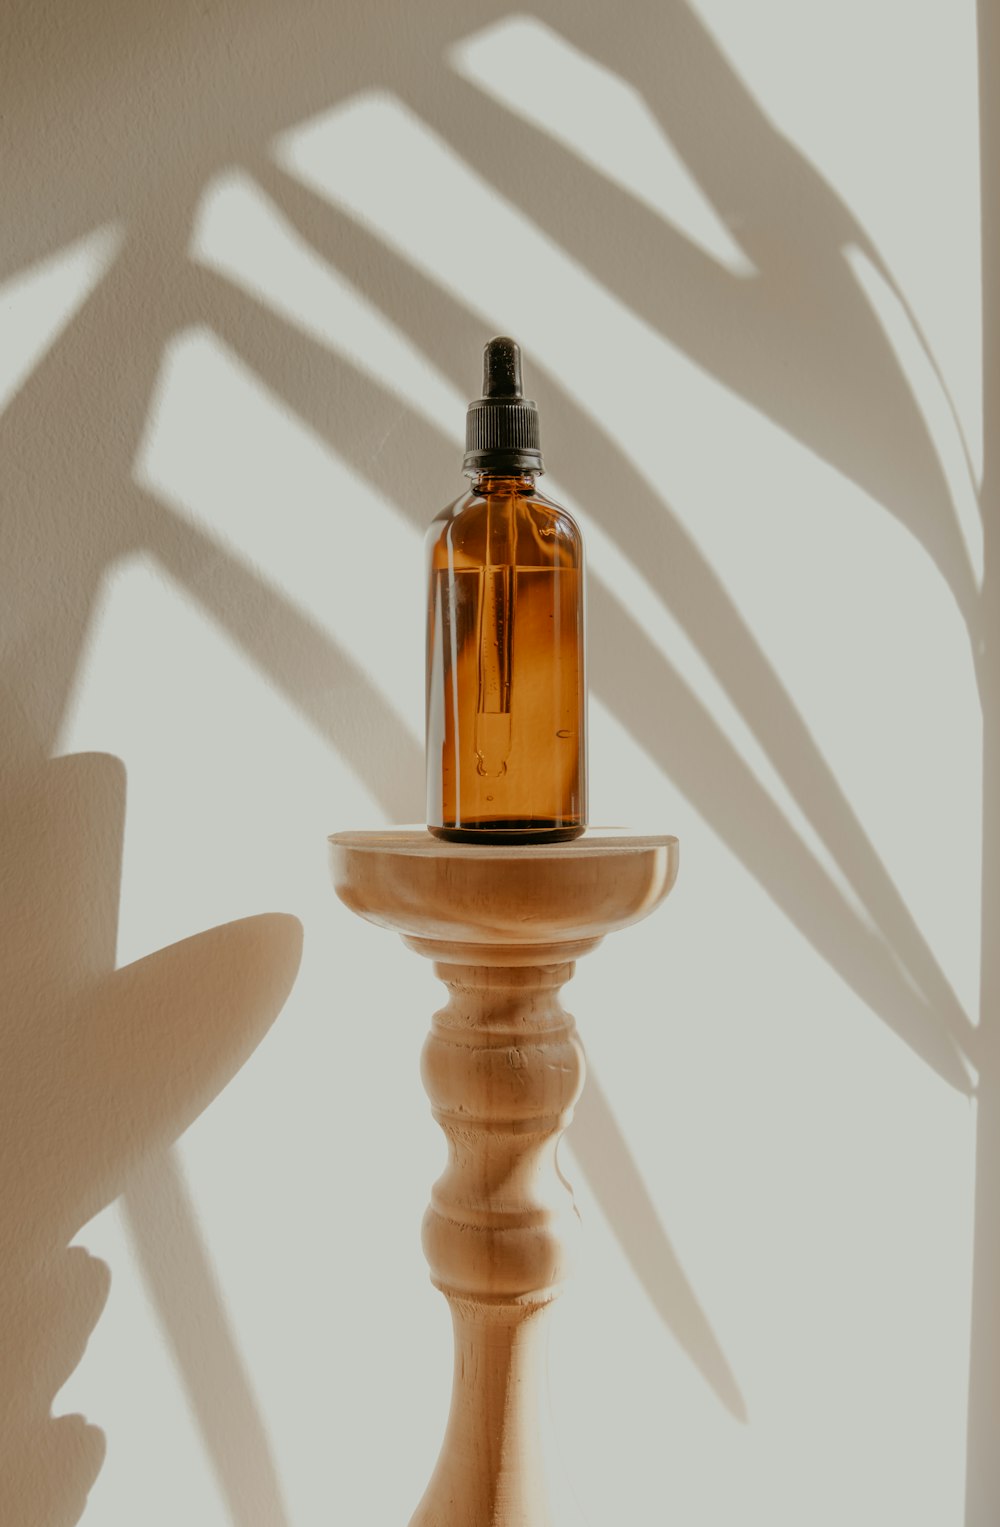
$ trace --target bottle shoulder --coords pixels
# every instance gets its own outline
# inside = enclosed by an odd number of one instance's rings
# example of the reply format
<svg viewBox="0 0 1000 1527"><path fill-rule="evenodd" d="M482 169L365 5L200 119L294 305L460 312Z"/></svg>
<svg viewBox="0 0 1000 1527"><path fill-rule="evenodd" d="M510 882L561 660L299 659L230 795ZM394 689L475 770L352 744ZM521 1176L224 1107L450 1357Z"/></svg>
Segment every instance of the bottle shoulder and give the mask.
<svg viewBox="0 0 1000 1527"><path fill-rule="evenodd" d="M444 508L432 522L425 538L432 561L444 566L457 559L469 566L497 565L507 562L526 567L551 564L583 565L583 537L575 519L565 508L538 492L484 494L471 489Z"/></svg>

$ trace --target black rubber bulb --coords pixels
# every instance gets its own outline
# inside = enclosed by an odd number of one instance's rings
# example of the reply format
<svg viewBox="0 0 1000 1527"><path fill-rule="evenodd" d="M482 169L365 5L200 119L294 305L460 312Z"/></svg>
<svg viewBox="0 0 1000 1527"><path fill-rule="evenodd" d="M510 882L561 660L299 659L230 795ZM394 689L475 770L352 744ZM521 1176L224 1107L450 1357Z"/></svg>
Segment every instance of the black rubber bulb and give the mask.
<svg viewBox="0 0 1000 1527"><path fill-rule="evenodd" d="M521 352L518 343L509 337L500 336L489 340L484 349L484 366L483 397L488 398L505 398L518 399L522 398Z"/></svg>

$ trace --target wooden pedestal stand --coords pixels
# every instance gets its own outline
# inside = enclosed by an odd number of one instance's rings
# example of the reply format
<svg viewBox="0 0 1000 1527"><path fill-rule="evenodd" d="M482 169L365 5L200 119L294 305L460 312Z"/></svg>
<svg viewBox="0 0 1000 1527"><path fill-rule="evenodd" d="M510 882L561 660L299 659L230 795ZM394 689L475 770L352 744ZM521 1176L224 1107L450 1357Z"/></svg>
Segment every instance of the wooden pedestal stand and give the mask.
<svg viewBox="0 0 1000 1527"><path fill-rule="evenodd" d="M576 1207L556 1164L556 1147L583 1086L584 1062L572 1019L559 1002L559 990L573 973L575 960L608 933L648 915L666 895L676 878L678 847L676 838L593 835L565 844L514 848L449 844L419 830L337 834L330 839L333 882L340 898L360 916L403 935L408 947L434 960L436 973L449 991L449 1003L434 1016L422 1059L422 1076L436 1119L447 1137L450 1161L433 1189L422 1239L433 1281L450 1302L455 1332L454 1386L450 1417L438 1464L410 1527L551 1527L540 1439L544 1313L565 1278Z"/></svg>

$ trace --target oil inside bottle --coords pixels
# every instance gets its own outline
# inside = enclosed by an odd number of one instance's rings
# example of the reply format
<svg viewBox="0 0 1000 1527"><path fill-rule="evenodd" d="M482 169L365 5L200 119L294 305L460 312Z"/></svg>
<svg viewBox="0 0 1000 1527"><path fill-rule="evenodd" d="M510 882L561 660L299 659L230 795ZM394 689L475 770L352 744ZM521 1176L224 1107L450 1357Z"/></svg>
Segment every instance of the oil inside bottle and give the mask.
<svg viewBox="0 0 1000 1527"><path fill-rule="evenodd" d="M440 631L432 646L441 656L431 671L428 698L428 737L436 739L430 778L433 802L440 800L443 821L427 825L455 832L531 835L537 841L554 834L575 835L582 827L584 781L580 764L583 717L579 691L582 651L579 611L582 588L581 569L520 566L510 571L510 608L516 610L506 648L499 637L488 636L487 662L482 662L483 578L481 571L436 569L432 601Z"/></svg>

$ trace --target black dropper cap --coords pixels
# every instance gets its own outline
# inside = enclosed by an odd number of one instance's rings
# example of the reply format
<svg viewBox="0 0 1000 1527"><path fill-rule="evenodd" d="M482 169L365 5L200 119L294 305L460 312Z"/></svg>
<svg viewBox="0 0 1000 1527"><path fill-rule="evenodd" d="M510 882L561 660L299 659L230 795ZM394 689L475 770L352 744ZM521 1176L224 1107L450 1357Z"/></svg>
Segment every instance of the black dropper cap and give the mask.
<svg viewBox="0 0 1000 1527"><path fill-rule="evenodd" d="M539 422L535 403L523 397L520 347L513 339L500 336L489 341L484 350L483 396L469 404L467 415L466 448L463 470L467 475L485 472L512 474L544 470L540 449Z"/></svg>

